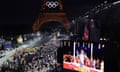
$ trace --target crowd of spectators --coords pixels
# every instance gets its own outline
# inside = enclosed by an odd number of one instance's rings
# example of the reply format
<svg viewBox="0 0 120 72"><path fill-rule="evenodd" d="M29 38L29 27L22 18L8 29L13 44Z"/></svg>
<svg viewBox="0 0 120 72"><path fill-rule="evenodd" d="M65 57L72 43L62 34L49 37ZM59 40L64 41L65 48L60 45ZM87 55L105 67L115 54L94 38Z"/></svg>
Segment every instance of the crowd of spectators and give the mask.
<svg viewBox="0 0 120 72"><path fill-rule="evenodd" d="M13 58L12 58L8 60L6 61L8 62L3 63L3 64L0 68L1 72L60 72L61 69L59 64L57 62L57 56L56 58L57 54L57 48L53 45L55 44L48 43L47 45L43 44L43 46L37 47L36 50L31 52L31 51L26 52L22 51L22 52L18 54L17 52L17 55L13 55Z"/></svg>

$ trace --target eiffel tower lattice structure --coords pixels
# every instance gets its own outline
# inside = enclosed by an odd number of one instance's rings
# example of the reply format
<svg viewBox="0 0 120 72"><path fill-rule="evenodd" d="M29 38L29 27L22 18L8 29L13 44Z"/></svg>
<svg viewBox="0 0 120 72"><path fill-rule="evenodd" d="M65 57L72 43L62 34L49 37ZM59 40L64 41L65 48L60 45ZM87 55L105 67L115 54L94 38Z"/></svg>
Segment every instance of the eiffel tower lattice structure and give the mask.
<svg viewBox="0 0 120 72"><path fill-rule="evenodd" d="M36 32L40 30L40 28L42 25L43 24L47 22L53 21L58 22L63 25L66 30L66 31L70 31L69 30L71 26L70 27L70 23L67 17L66 12L64 12L62 2L61 4L61 0L44 0L39 14L32 27L33 31Z"/></svg>

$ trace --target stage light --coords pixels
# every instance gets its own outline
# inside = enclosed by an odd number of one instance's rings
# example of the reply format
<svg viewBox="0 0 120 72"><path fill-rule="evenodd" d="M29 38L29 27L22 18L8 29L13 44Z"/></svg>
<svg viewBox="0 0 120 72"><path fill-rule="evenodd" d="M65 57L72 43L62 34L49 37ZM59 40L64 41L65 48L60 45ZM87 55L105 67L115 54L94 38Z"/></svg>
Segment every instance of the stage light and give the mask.
<svg viewBox="0 0 120 72"><path fill-rule="evenodd" d="M101 37L100 40L103 40Z"/></svg>
<svg viewBox="0 0 120 72"><path fill-rule="evenodd" d="M103 39L106 40L106 38Z"/></svg>
<svg viewBox="0 0 120 72"><path fill-rule="evenodd" d="M98 47L99 50L101 48L101 44L99 42Z"/></svg>
<svg viewBox="0 0 120 72"><path fill-rule="evenodd" d="M102 47L103 48L106 46L103 44Z"/></svg>

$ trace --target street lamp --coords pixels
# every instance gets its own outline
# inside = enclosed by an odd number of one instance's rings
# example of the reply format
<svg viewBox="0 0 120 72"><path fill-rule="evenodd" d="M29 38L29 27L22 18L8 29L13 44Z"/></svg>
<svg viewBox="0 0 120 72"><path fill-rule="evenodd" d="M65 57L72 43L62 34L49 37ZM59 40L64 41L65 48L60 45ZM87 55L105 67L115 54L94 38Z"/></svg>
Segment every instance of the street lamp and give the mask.
<svg viewBox="0 0 120 72"><path fill-rule="evenodd" d="M23 42L23 39L21 35L17 38L17 42L20 44L24 43Z"/></svg>

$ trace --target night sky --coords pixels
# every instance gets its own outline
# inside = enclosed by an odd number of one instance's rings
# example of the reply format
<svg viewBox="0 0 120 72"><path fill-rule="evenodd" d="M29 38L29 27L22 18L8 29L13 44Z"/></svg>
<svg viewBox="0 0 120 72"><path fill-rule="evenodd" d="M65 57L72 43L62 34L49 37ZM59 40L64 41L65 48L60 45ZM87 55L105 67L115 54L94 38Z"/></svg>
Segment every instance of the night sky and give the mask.
<svg viewBox="0 0 120 72"><path fill-rule="evenodd" d="M12 2L11 0L4 0L4 1L1 7L3 8L1 8L0 17L1 18L0 25L0 34L14 34L27 33L32 31L32 26L36 18L40 11L42 3L43 0L17 0ZM68 18L71 22L72 19L74 19L79 16L83 15L83 14L99 4L104 2L104 0L62 0L63 7L66 12L68 16ZM117 0L115 0L110 0L107 2L113 2Z"/></svg>

